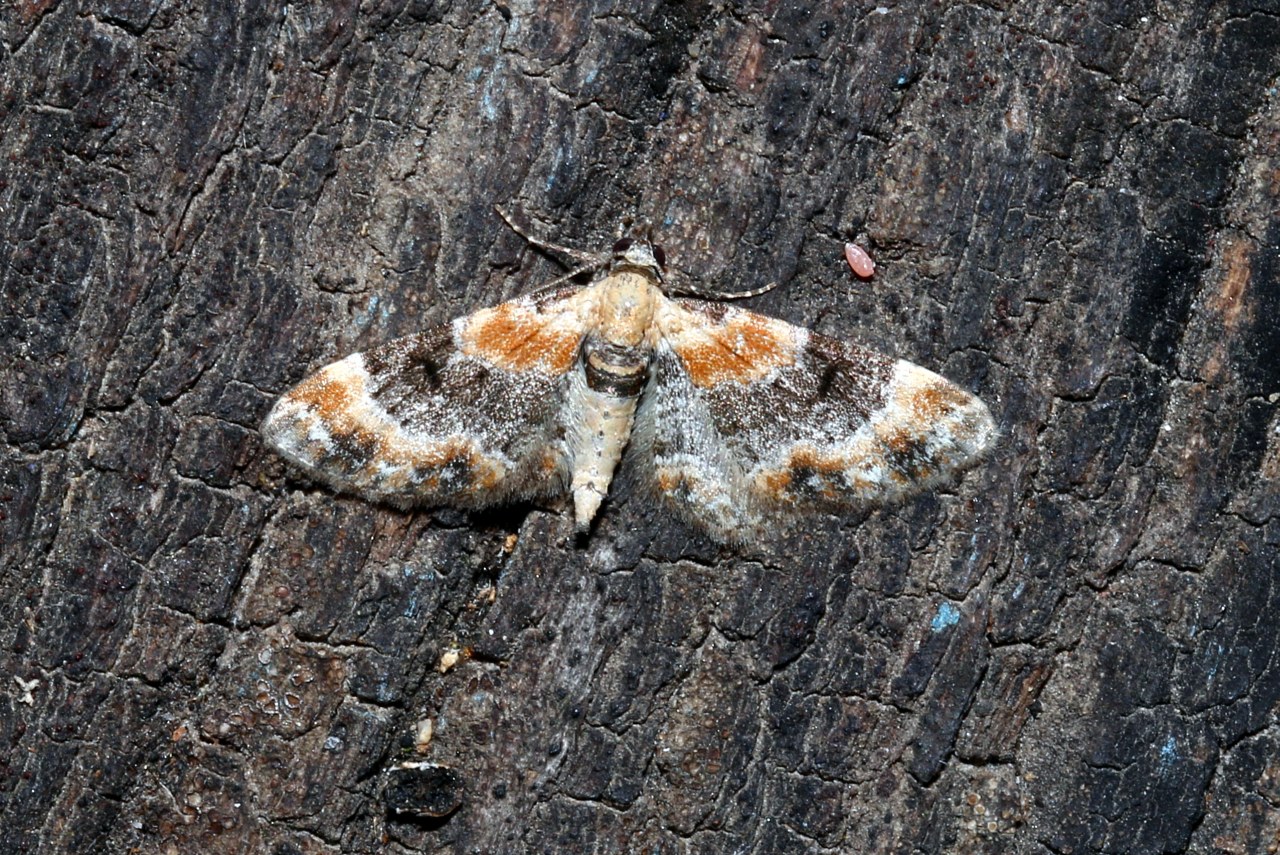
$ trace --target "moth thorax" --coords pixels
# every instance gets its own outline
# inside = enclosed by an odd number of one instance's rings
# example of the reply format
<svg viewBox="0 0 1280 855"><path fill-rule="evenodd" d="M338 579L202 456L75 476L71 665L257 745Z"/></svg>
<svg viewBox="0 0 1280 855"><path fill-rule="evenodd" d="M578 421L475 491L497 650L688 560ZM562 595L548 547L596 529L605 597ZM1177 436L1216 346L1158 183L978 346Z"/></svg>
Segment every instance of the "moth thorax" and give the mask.
<svg viewBox="0 0 1280 855"><path fill-rule="evenodd" d="M595 336L612 344L624 347L635 347L650 341L652 337L653 320L658 298L662 295L651 276L639 271L623 270L611 274L599 284L600 294L596 307Z"/></svg>

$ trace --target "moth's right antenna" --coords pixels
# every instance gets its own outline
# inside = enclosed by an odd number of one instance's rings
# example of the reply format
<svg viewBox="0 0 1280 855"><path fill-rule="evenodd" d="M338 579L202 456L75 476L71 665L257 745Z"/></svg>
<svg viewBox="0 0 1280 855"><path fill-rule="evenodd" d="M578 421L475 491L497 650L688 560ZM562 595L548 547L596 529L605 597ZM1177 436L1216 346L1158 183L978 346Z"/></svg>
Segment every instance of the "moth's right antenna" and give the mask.
<svg viewBox="0 0 1280 855"><path fill-rule="evenodd" d="M584 265L580 272L602 266L608 262L608 258L602 258L600 254L585 251L568 247L545 240L530 233L526 228L522 226L502 207L495 205L494 209L498 214L515 233L534 246L547 252L572 259Z"/></svg>
<svg viewBox="0 0 1280 855"><path fill-rule="evenodd" d="M533 246L550 254L563 256L578 261L579 265L560 277L536 289L532 294L537 294L557 288L564 283L572 280L583 274L596 271L608 265L610 261L609 256L592 253L553 243L532 235L512 218L502 207L495 205L494 209L513 231Z"/></svg>

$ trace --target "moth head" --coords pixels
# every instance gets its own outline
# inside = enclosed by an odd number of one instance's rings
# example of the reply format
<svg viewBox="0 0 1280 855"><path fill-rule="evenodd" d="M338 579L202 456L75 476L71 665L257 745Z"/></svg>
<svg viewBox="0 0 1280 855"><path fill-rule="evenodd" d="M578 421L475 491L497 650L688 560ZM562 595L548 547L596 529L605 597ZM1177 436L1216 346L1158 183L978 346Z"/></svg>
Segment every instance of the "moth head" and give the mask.
<svg viewBox="0 0 1280 855"><path fill-rule="evenodd" d="M612 250L611 270L616 271L622 268L630 268L649 274L655 279L661 281L665 263L665 254L662 248L654 244L648 235L641 237L624 237L615 243Z"/></svg>

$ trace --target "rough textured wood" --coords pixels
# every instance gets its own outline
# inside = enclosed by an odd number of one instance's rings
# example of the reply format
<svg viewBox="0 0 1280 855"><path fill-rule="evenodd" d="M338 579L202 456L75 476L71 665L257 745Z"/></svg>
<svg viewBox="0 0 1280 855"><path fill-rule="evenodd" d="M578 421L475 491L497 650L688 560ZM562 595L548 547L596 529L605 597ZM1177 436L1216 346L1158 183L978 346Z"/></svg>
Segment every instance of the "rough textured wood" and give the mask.
<svg viewBox="0 0 1280 855"><path fill-rule="evenodd" d="M0 605L0 848L7 852L1087 852L1263 852L1280 842L1280 620L1280 250L1280 8L1273 2L1032 4L597 4L430 2L191 4L40 1L4 7L0 204L5 232L0 310ZM628 215L656 222L675 268L724 290L784 282L752 306L916 360L978 391L997 411L1005 436L990 462L952 490L854 521L817 518L780 549L717 549L618 485L594 536L575 546L568 516L552 506L492 514L402 513L335 496L292 475L260 445L255 429L276 394L319 363L530 289L560 272L499 223L491 205L512 202L539 218L556 241L597 248ZM425 758L459 772L464 804L446 819L398 820L381 801L386 769L423 717L436 724ZM840 254L847 239L871 249L879 268L869 284L853 279ZM435 666L452 645L463 653L447 674Z"/></svg>

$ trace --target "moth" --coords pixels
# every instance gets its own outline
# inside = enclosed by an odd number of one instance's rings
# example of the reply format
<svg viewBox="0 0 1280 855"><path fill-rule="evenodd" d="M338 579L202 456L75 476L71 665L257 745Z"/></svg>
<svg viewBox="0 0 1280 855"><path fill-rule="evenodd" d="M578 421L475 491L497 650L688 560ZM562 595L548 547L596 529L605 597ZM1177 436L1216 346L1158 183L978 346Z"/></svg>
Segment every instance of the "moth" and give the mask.
<svg viewBox="0 0 1280 855"><path fill-rule="evenodd" d="M340 490L399 506L451 506L466 509L570 495L577 532L588 533L625 453L638 474L675 512L722 543L743 544L778 535L807 513L845 511L901 499L952 477L978 460L997 433L983 401L923 367L716 300L688 297L665 281L663 252L645 234L621 239L606 256L591 256L535 240L541 246L585 258L595 279L587 286L572 284L575 273L541 290L361 352L324 367L278 399L261 428L267 443L297 467Z"/></svg>

